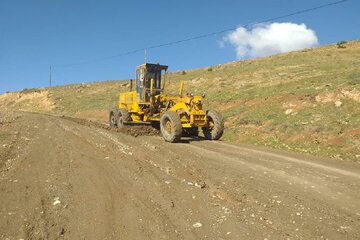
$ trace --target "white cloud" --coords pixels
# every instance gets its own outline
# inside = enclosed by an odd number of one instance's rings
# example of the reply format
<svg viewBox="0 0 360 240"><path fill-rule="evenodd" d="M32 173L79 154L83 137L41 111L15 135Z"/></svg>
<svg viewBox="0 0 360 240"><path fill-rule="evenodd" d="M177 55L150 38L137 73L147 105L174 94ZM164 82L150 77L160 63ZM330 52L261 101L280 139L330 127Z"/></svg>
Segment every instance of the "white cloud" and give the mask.
<svg viewBox="0 0 360 240"><path fill-rule="evenodd" d="M228 42L235 46L236 53L238 59L249 57L260 57L297 50L313 47L318 45L318 39L314 30L307 28L305 24L285 23L272 23L270 24L263 24L255 25L252 29L248 30L243 27L239 27L235 31L231 32L226 36L223 39L220 43L220 47L223 47L226 42Z"/></svg>

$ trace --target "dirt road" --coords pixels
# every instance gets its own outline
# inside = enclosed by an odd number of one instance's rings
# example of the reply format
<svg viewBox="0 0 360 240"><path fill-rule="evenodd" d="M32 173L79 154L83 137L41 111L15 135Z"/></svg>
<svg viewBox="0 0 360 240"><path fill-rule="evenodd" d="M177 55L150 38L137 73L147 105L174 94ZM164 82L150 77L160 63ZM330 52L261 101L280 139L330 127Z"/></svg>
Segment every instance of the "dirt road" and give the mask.
<svg viewBox="0 0 360 240"><path fill-rule="evenodd" d="M191 139L175 144L166 143L158 136L131 136L103 128L94 124L58 117L26 113L0 112L0 239L289 239L360 239L360 167L359 163L312 158L307 156L236 145L223 142L213 142Z"/></svg>

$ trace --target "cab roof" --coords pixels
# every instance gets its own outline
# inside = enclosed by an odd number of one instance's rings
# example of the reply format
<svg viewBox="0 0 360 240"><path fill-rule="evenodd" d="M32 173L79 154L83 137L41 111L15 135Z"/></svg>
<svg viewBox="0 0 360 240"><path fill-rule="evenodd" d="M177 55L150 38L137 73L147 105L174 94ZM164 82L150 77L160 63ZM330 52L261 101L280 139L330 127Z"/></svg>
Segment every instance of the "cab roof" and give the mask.
<svg viewBox="0 0 360 240"><path fill-rule="evenodd" d="M169 67L165 65L155 64L150 63L146 63L141 65L140 65L135 68L138 69L145 69L143 68L150 70L150 71L163 70L167 70L168 68Z"/></svg>

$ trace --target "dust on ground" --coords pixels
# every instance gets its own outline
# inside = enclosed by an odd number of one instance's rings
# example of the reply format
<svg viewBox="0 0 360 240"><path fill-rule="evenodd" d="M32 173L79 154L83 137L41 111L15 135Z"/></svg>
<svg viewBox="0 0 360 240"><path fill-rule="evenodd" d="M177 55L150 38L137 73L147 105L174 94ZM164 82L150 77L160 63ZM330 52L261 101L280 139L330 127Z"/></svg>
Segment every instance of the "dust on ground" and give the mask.
<svg viewBox="0 0 360 240"><path fill-rule="evenodd" d="M77 118L66 116L61 116L62 118L70 120L83 125L96 127L98 128L102 128L113 132L117 132L136 137L141 136L160 136L160 130L157 128L149 124L144 123L138 124L134 123L125 125L121 128L112 128L107 124L100 122L96 120L91 120L87 119Z"/></svg>

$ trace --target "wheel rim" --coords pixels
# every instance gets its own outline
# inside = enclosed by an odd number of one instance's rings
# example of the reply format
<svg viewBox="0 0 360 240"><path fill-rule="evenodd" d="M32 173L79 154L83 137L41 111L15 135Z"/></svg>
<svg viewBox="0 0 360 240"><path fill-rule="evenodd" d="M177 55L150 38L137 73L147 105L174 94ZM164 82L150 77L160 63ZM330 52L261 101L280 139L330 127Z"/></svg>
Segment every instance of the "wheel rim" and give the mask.
<svg viewBox="0 0 360 240"><path fill-rule="evenodd" d="M212 118L209 118L208 125L208 129L211 131L214 127L215 123L214 125L214 122Z"/></svg>
<svg viewBox="0 0 360 240"><path fill-rule="evenodd" d="M115 119L115 115L112 113L110 117L110 120L113 125L117 124L116 123Z"/></svg>
<svg viewBox="0 0 360 240"><path fill-rule="evenodd" d="M120 126L124 125L123 124L123 120L122 116L119 116L119 120L118 121Z"/></svg>
<svg viewBox="0 0 360 240"><path fill-rule="evenodd" d="M165 129L167 133L171 133L172 129L172 124L170 120L168 118L165 124Z"/></svg>

